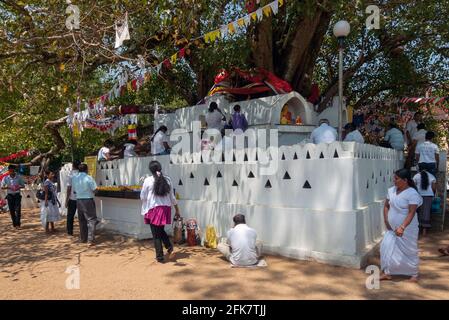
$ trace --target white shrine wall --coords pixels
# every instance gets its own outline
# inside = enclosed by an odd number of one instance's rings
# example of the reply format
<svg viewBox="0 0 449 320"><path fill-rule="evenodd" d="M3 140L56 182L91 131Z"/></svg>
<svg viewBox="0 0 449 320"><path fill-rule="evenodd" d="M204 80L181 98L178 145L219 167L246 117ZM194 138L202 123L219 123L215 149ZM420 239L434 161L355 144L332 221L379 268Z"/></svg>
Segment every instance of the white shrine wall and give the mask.
<svg viewBox="0 0 449 320"><path fill-rule="evenodd" d="M195 218L203 231L207 225L214 225L219 236L225 237L228 229L232 227L232 217L237 213L245 214L249 225L257 230L259 238L263 241L265 252L301 259L312 259L326 263L351 267L361 267L375 245L380 241L384 229L382 214L383 203L387 190L392 184L392 173L403 166L403 154L391 149L353 143L333 143L333 144L281 146L278 152L257 150L259 163L255 161L256 150L248 150L235 154L236 161L232 163L233 155L227 158L231 163L202 163L200 154L185 154L171 159L167 156L123 159L103 163L97 168L96 183L104 186L141 184L145 175L149 174L148 165L151 160L156 159L162 163L163 171L171 177L173 185L180 197L179 204L184 219ZM104 219L109 220L109 229L141 238L148 238L151 233L140 215L140 200L123 200L134 204L125 206L131 211L127 213L125 207L117 205L121 200L102 198L97 203ZM278 160L278 169L271 175L261 175L262 162L270 157ZM271 188L266 185L269 180Z"/></svg>

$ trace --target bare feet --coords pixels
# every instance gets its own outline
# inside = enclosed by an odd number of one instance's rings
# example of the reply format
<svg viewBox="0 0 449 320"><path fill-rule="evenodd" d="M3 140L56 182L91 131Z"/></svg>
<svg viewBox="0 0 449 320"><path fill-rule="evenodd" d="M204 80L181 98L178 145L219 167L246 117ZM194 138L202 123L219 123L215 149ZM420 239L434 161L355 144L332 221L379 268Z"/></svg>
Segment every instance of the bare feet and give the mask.
<svg viewBox="0 0 449 320"><path fill-rule="evenodd" d="M379 280L382 281L388 281L392 280L392 277L390 275L386 274L382 274Z"/></svg>
<svg viewBox="0 0 449 320"><path fill-rule="evenodd" d="M412 276L408 281L410 282L417 283L419 279L418 276Z"/></svg>

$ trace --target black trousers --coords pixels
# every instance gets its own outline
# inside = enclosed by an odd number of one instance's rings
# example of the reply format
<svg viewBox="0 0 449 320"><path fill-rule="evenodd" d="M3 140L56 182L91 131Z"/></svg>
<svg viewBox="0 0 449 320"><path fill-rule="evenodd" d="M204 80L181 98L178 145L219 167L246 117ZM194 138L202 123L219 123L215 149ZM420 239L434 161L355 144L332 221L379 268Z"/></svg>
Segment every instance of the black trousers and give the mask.
<svg viewBox="0 0 449 320"><path fill-rule="evenodd" d="M18 194L9 194L7 195L7 199L11 217L12 222L14 227L20 227L21 225L21 199L22 197L19 192Z"/></svg>
<svg viewBox="0 0 449 320"><path fill-rule="evenodd" d="M67 232L69 235L73 235L73 231L74 219L75 214L77 210L77 201L75 200L69 200L68 204L67 219Z"/></svg>
<svg viewBox="0 0 449 320"><path fill-rule="evenodd" d="M164 226L158 226L151 224L150 223L151 230L153 237L156 253L156 259L160 261L163 260L163 255L164 257L162 244L162 242L167 250L174 248L170 241L168 236L164 229Z"/></svg>

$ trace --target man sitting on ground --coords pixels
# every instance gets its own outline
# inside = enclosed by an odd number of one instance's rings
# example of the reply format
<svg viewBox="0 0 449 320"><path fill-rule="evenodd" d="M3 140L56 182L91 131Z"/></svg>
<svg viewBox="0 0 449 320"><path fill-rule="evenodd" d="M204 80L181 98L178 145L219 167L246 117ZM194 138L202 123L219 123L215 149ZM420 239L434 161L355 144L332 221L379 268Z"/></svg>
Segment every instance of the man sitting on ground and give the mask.
<svg viewBox="0 0 449 320"><path fill-rule="evenodd" d="M311 134L311 139L314 144L327 143L331 143L336 141L337 139L337 132L334 128L329 125L329 120L325 119L321 119L319 122L319 127L315 128Z"/></svg>
<svg viewBox="0 0 449 320"><path fill-rule="evenodd" d="M257 234L255 230L246 225L245 216L241 214L237 214L233 219L235 227L227 232L227 244L223 243L218 244L217 248L225 257L228 260L234 265L239 266L251 266L257 264L262 251L262 242L257 240Z"/></svg>

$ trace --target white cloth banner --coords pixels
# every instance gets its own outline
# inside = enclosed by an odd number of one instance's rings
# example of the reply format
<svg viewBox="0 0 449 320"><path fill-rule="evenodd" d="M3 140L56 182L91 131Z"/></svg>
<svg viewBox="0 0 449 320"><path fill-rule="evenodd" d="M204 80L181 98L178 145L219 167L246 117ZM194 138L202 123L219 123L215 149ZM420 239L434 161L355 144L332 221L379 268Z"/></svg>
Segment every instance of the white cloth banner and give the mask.
<svg viewBox="0 0 449 320"><path fill-rule="evenodd" d="M277 0L275 1L274 1L268 5L271 7L271 8L274 15L276 15L278 13L279 9L279 5L278 0Z"/></svg>
<svg viewBox="0 0 449 320"><path fill-rule="evenodd" d="M128 13L126 13L123 21L120 21L116 23L116 36L115 47L116 49L122 46L123 42L126 40L130 40L130 37L128 25Z"/></svg>
<svg viewBox="0 0 449 320"><path fill-rule="evenodd" d="M220 31L223 39L224 38L227 36L228 32L228 26L226 25L227 26L222 26L220 29Z"/></svg>
<svg viewBox="0 0 449 320"><path fill-rule="evenodd" d="M263 18L263 13L262 8L259 8L256 12L258 21L261 21Z"/></svg>
<svg viewBox="0 0 449 320"><path fill-rule="evenodd" d="M250 15L248 15L243 18L244 20L245 26L248 27L251 23L251 19Z"/></svg>

